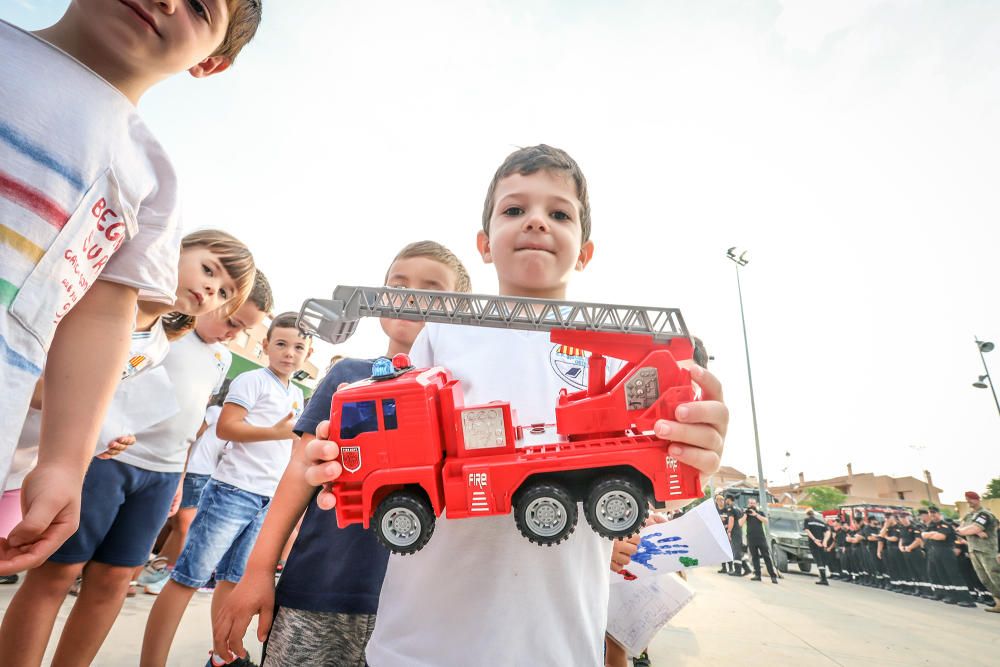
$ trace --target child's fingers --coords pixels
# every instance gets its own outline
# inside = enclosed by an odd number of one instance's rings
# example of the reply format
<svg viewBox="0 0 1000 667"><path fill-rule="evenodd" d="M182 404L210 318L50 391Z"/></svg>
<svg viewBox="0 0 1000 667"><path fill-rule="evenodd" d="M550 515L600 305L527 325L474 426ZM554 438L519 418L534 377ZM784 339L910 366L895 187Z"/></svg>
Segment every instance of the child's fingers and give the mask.
<svg viewBox="0 0 1000 667"><path fill-rule="evenodd" d="M721 462L721 458L719 454L711 450L689 445L675 443L671 443L668 449L668 454L680 462L690 466L698 470L704 474L711 474L718 470Z"/></svg>
<svg viewBox="0 0 1000 667"><path fill-rule="evenodd" d="M339 449L338 444L318 437L306 444L304 452L308 461L316 463L330 462L335 460L339 454Z"/></svg>
<svg viewBox="0 0 1000 667"><path fill-rule="evenodd" d="M687 424L665 420L659 420L654 426L654 431L657 436L665 440L707 450L721 456L723 449L724 441L722 436L714 426L703 424Z"/></svg>
<svg viewBox="0 0 1000 667"><path fill-rule="evenodd" d="M334 494L328 487L323 487L317 497L317 505L324 510L330 510L335 507L336 501Z"/></svg>
<svg viewBox="0 0 1000 667"><path fill-rule="evenodd" d="M705 400L723 401L723 392L721 383L718 378L705 368L695 365L691 371L692 379L702 388L702 395Z"/></svg>
<svg viewBox="0 0 1000 667"><path fill-rule="evenodd" d="M324 420L317 425L315 433L316 440L324 441L328 439L329 435L329 428L330 424L329 420Z"/></svg>
<svg viewBox="0 0 1000 667"><path fill-rule="evenodd" d="M269 605L265 605L259 610L257 633L257 638L261 643L265 642L269 634L273 619L273 608Z"/></svg>
<svg viewBox="0 0 1000 667"><path fill-rule="evenodd" d="M724 438L728 426L729 418L729 411L726 405L720 401L706 400L682 404L675 409L675 420L681 422L691 424L704 424L713 426Z"/></svg>
<svg viewBox="0 0 1000 667"><path fill-rule="evenodd" d="M234 625L232 615L228 606L223 608L217 616L213 618L212 624L213 632L213 654L220 656L228 656L230 651L228 643L229 636Z"/></svg>
<svg viewBox="0 0 1000 667"><path fill-rule="evenodd" d="M320 486L334 481L341 475L342 471L341 464L335 461L313 465L306 468L305 474L305 478L308 484L312 486Z"/></svg>

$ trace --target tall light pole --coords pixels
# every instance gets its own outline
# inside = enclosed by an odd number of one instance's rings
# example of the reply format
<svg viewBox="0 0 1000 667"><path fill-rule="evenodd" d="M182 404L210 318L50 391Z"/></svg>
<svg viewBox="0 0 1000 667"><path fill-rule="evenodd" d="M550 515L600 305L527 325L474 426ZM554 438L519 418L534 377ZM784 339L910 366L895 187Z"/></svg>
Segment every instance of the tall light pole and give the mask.
<svg viewBox="0 0 1000 667"><path fill-rule="evenodd" d="M741 318L745 349L750 394L758 476L758 493L760 506L765 509L768 505L765 488L766 481L763 472L753 386L749 351L740 278L740 268L748 265L747 250L738 255L736 255L737 247L732 247L727 250L726 257L735 263Z"/></svg>
<svg viewBox="0 0 1000 667"><path fill-rule="evenodd" d="M979 377L978 381L972 384L977 388L985 388L989 387L991 391L999 414L1000 414L1000 401L998 401L997 395L986 363L984 353L988 353L994 349L994 343L987 341L981 341L975 336L975 340L984 368L985 374Z"/></svg>

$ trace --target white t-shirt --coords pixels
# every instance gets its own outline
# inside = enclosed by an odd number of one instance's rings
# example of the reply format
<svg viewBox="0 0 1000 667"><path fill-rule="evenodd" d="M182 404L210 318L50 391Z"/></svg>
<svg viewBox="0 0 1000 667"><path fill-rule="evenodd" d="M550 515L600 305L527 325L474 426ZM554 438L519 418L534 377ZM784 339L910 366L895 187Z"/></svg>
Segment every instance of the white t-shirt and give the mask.
<svg viewBox="0 0 1000 667"><path fill-rule="evenodd" d="M140 118L131 102L119 91L74 58L34 36L0 20L0 266L0 388L0 422L8 426L0 431L0 478L6 475L35 382L44 368L46 355L59 321L98 278L138 288L141 298L171 304L175 297L180 239L176 179L166 154Z"/></svg>
<svg viewBox="0 0 1000 667"><path fill-rule="evenodd" d="M193 474L212 475L215 471L226 447L228 442L217 437L216 427L221 410L220 406L212 406L207 409L204 419L207 426L201 437L193 444L187 467L187 474Z"/></svg>
<svg viewBox="0 0 1000 667"><path fill-rule="evenodd" d="M172 397L178 408L173 415L135 432L136 442L116 458L121 462L156 472L183 472L187 451L201 424L206 404L211 396L219 390L225 380L232 358L231 352L220 344L207 344L193 332L169 344L170 349L161 367L168 378ZM124 384L130 384L133 396L140 396L150 374L146 373Z"/></svg>
<svg viewBox="0 0 1000 667"><path fill-rule="evenodd" d="M532 544L519 533L511 515L450 520L440 517L431 541L415 555L391 555L380 598L377 623L365 656L372 667L463 667L469 664L516 667L538 665L602 666L612 543L591 531L581 508L575 530L566 541L549 548ZM586 361L577 351L552 344L547 333L460 326L428 324L416 339L409 356L417 367L444 366L461 382L467 405L507 399L517 412L519 424L553 423L559 389L574 391L586 386ZM609 360L609 373L621 367Z"/></svg>
<svg viewBox="0 0 1000 667"><path fill-rule="evenodd" d="M292 439L243 443L234 441L225 449L222 459L213 474L213 478L244 490L263 496L272 496L290 459L292 447ZM232 382L225 402L242 406L248 411L245 420L250 426L271 427L292 412L296 419L301 413L304 405L303 392L291 381L286 387L268 367L240 374Z"/></svg>

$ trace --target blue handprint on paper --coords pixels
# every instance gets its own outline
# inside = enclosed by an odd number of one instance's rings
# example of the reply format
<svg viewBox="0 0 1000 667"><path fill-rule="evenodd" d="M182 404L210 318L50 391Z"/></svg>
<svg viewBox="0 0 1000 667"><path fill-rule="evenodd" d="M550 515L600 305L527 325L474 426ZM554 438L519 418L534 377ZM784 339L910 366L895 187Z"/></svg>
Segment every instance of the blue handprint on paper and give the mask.
<svg viewBox="0 0 1000 667"><path fill-rule="evenodd" d="M683 555L689 553L688 544L676 544L683 538L679 536L665 536L661 533L655 532L642 537L636 554L632 556L631 561L654 571L658 569L652 564L652 557L663 555Z"/></svg>

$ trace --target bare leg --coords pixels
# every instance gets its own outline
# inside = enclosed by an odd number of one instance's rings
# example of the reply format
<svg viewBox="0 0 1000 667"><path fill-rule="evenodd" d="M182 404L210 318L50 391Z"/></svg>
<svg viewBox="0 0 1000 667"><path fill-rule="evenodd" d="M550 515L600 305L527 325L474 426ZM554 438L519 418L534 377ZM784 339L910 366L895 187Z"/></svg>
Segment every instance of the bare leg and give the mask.
<svg viewBox="0 0 1000 667"><path fill-rule="evenodd" d="M36 667L41 664L58 612L72 585L83 570L84 563L65 564L48 561L35 569L27 572L23 584L14 596L4 614L0 632L0 663L6 667Z"/></svg>
<svg viewBox="0 0 1000 667"><path fill-rule="evenodd" d="M178 511L176 515L169 520L172 521L170 533L160 550L159 555L167 559L168 565L173 566L179 557L185 543L189 528L194 519L198 508L185 508Z"/></svg>
<svg viewBox="0 0 1000 667"><path fill-rule="evenodd" d="M188 604L196 589L184 586L171 579L167 582L150 611L144 634L140 663L140 667L164 667L178 627Z"/></svg>
<svg viewBox="0 0 1000 667"><path fill-rule="evenodd" d="M53 665L86 667L92 663L106 638L124 603L129 586L133 568L94 562L90 562L85 569L84 580L77 600L62 632L53 660Z"/></svg>
<svg viewBox="0 0 1000 667"><path fill-rule="evenodd" d="M628 667L628 658L624 648L608 636L606 636L605 644L606 648L605 657L605 667Z"/></svg>

